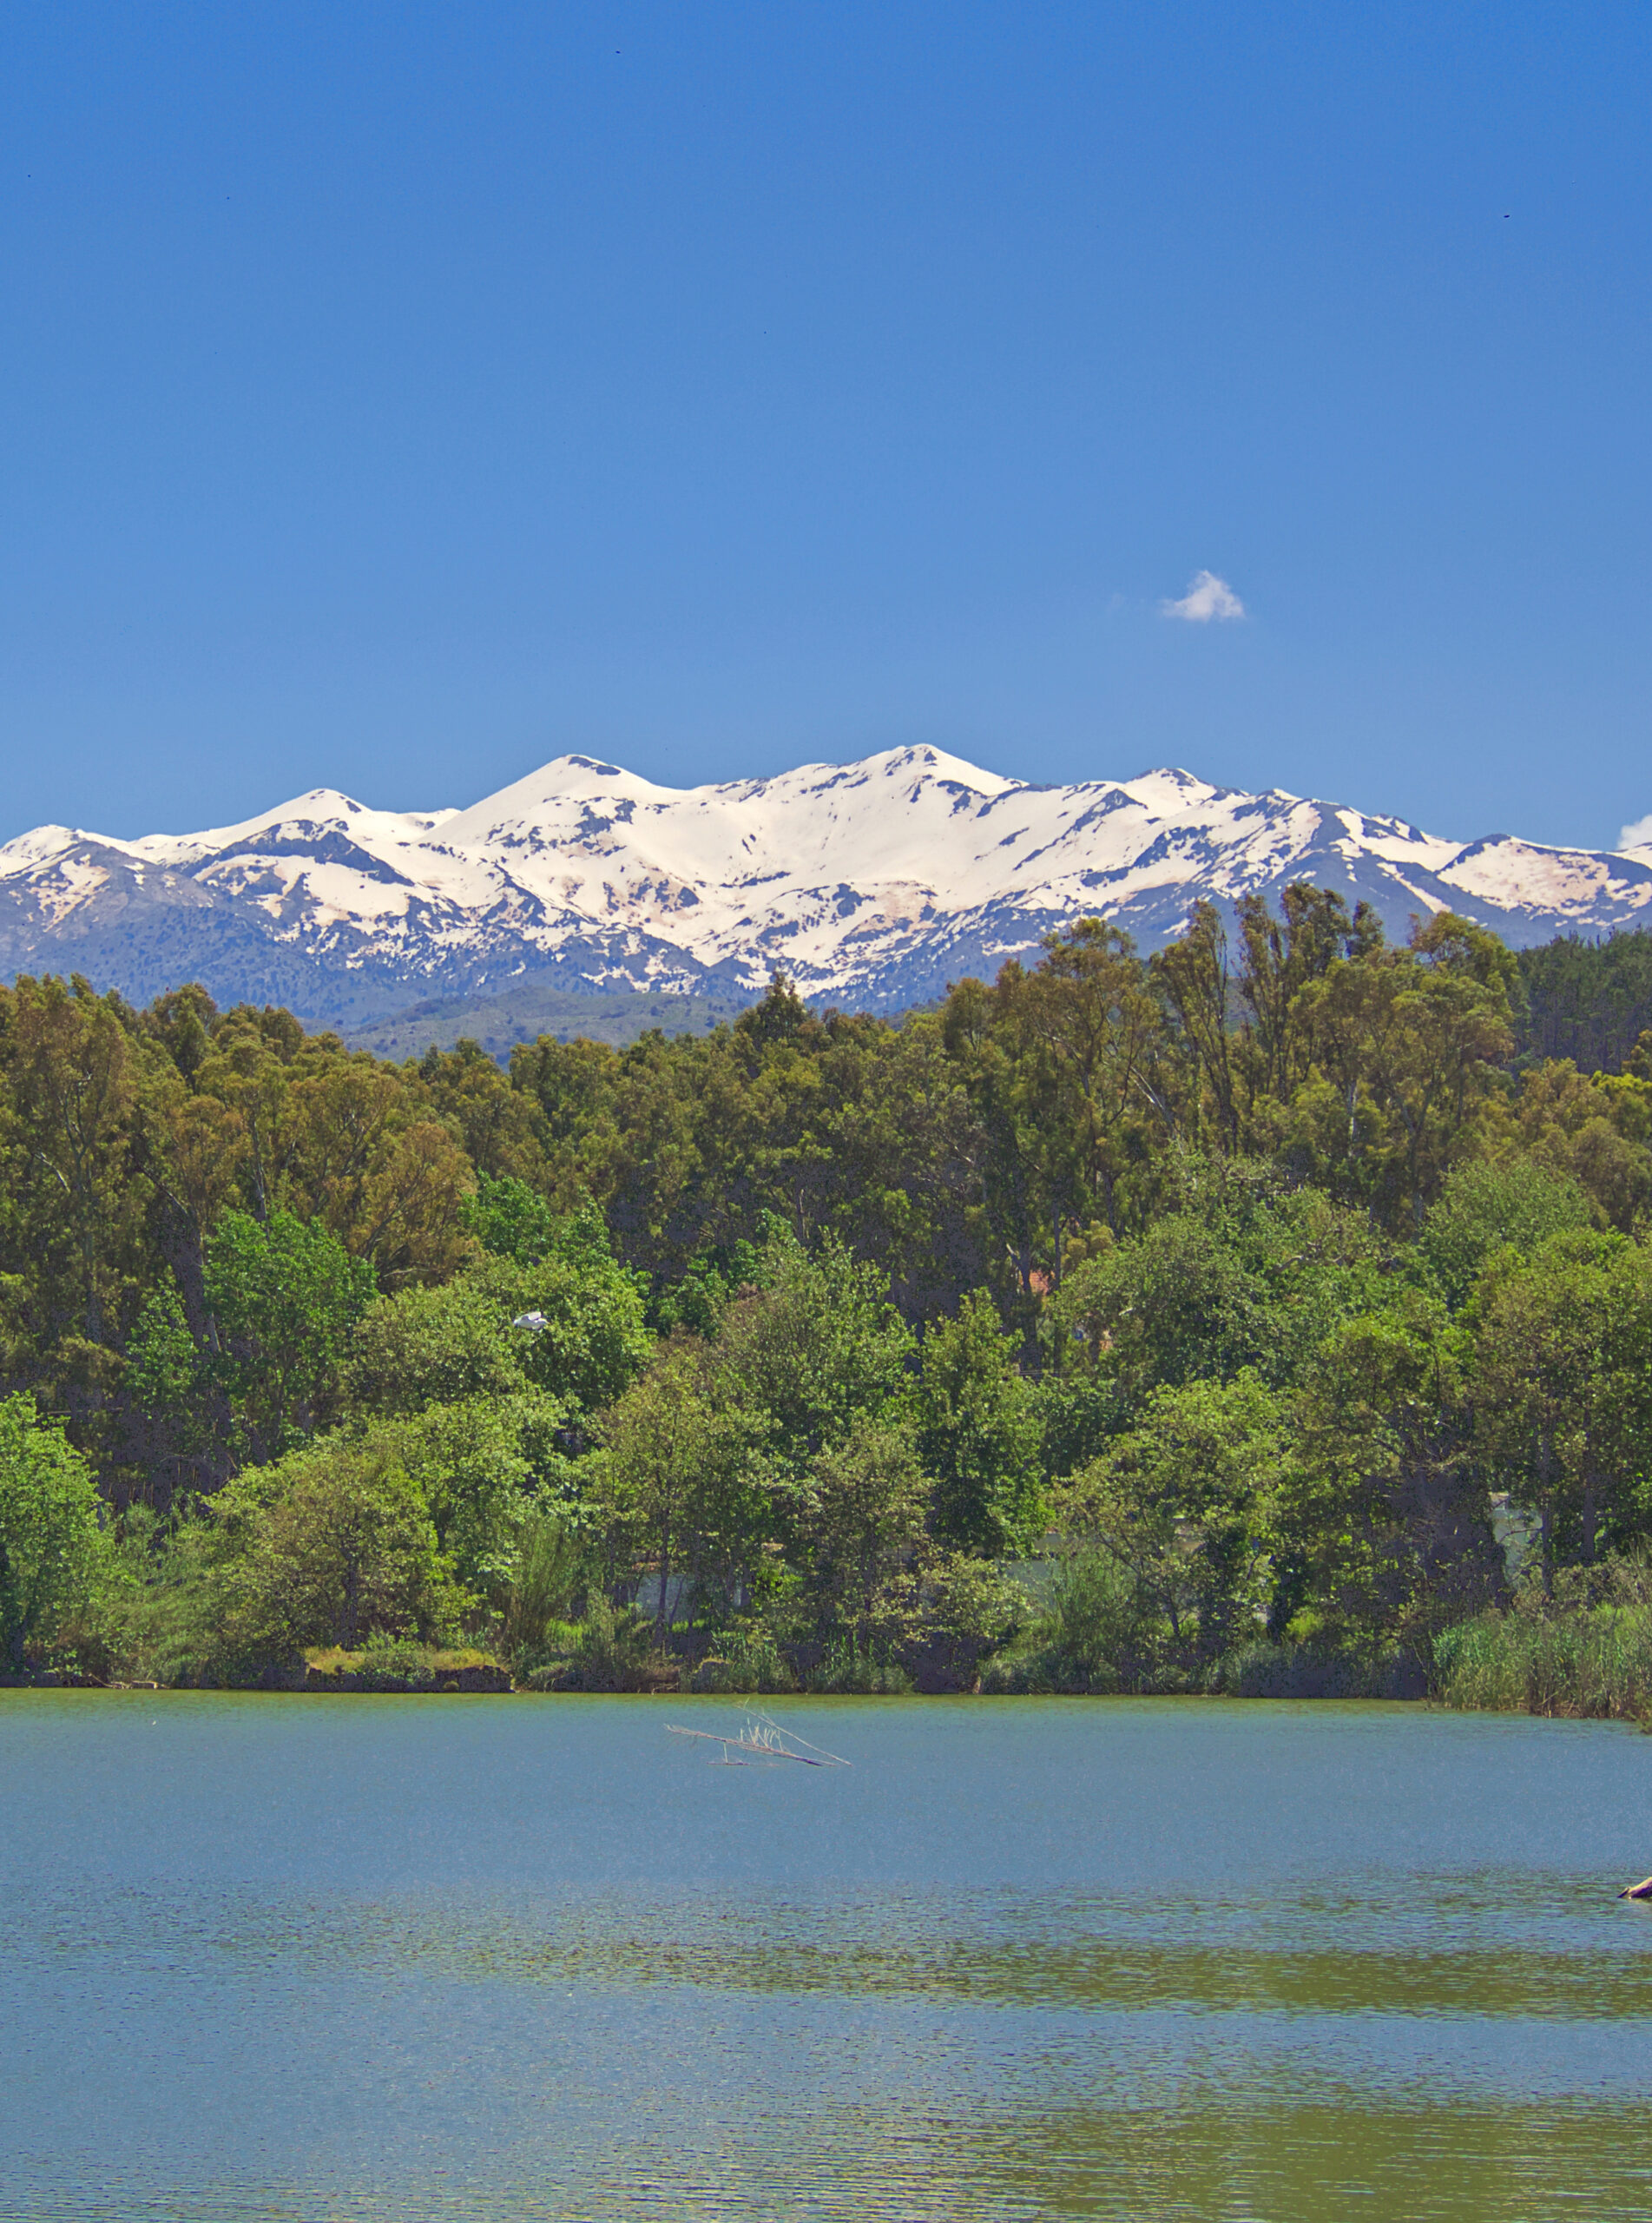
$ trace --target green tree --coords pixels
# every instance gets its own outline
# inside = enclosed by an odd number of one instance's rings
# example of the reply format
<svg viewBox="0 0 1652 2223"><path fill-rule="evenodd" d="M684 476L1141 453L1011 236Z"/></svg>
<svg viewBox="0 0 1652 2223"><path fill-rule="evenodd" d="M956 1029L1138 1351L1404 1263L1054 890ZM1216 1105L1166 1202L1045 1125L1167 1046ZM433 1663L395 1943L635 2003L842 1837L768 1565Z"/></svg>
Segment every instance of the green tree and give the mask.
<svg viewBox="0 0 1652 2223"><path fill-rule="evenodd" d="M354 1327L342 1374L345 1408L358 1412L410 1415L429 1408L475 1400L509 1398L528 1387L526 1334L511 1329L510 1296L465 1275L441 1288L410 1290L372 1302Z"/></svg>
<svg viewBox="0 0 1652 2223"><path fill-rule="evenodd" d="M1238 1052L1246 1104L1246 1146L1254 1148L1256 1114L1265 1104L1286 1104L1322 1058L1320 998L1313 992L1339 964L1363 980L1385 960L1382 924L1367 903L1359 902L1352 916L1340 893L1294 882L1283 891L1279 920L1273 918L1264 898L1254 894L1241 898L1237 912L1242 957L1235 986L1244 1018Z"/></svg>
<svg viewBox="0 0 1652 2223"><path fill-rule="evenodd" d="M551 1516L569 1526L576 1514L564 1494L546 1489L548 1466L564 1481L570 1478L569 1462L546 1450L560 1436L566 1409L538 1391L529 1392L431 1406L411 1419L367 1431L369 1438L382 1435L428 1503L440 1548L466 1589L497 1604L516 1578L524 1534L535 1520Z"/></svg>
<svg viewBox="0 0 1652 2223"><path fill-rule="evenodd" d="M78 974L72 982L20 977L11 990L0 989L0 1168L4 1177L0 1222L11 1236L7 1247L27 1273L48 1342L67 1330L95 1347L103 1342L130 1276L141 1268L149 1210L154 1200L152 1112L166 1092L170 1065L133 1036L130 1014L118 997L98 997Z"/></svg>
<svg viewBox="0 0 1652 2223"><path fill-rule="evenodd" d="M859 1415L882 1415L904 1402L914 1338L887 1298L887 1280L874 1265L856 1263L842 1245L828 1238L813 1256L786 1234L775 1234L765 1250L763 1272L766 1284L734 1300L723 1316L717 1347L721 1363L738 1383L737 1395L746 1408L763 1418L773 1457L795 1478L818 1452L846 1438Z"/></svg>
<svg viewBox="0 0 1652 2223"><path fill-rule="evenodd" d="M554 1217L547 1199L514 1175L491 1178L484 1172L478 1177L477 1195L463 1208L464 1223L487 1252L510 1259L520 1266L537 1264L552 1245Z"/></svg>
<svg viewBox="0 0 1652 2223"><path fill-rule="evenodd" d="M622 1145L619 1104L622 1071L621 1057L607 1045L582 1039L566 1044L542 1035L535 1043L520 1045L510 1054L510 1086L530 1109L536 1140L543 1153L545 1190L565 1205L585 1194L606 1202L614 1195Z"/></svg>
<svg viewBox="0 0 1652 2223"><path fill-rule="evenodd" d="M862 1659L873 1659L910 1638L914 1586L909 1577L925 1543L930 1492L909 1427L859 1415L846 1438L815 1455L800 1494L793 1522L810 1635L822 1647L846 1643Z"/></svg>
<svg viewBox="0 0 1652 2223"><path fill-rule="evenodd" d="M715 1356L695 1338L678 1337L662 1348L654 1365L602 1418L603 1451L596 1468L596 1484L615 1540L623 1542L632 1573L645 1571L654 1578L656 1641L663 1646L674 1618L674 1580L687 1580L691 1604L726 1613L775 1526L760 1420L729 1398Z"/></svg>
<svg viewBox="0 0 1652 2223"><path fill-rule="evenodd" d="M1038 1486L1039 1418L1036 1402L1016 1362L1018 1338L1003 1333L996 1307L986 1291L966 1296L957 1319L932 1323L924 1342L918 1402L918 1449L925 1468L935 1479L935 1522L938 1537L949 1545L990 1556L1027 1547L1040 1527L1043 1513Z"/></svg>
<svg viewBox="0 0 1652 2223"><path fill-rule="evenodd" d="M210 1369L190 1329L181 1290L170 1269L162 1268L140 1307L127 1341L123 1383L129 1442L121 1445L123 1453L135 1448L142 1479L139 1493L163 1511L178 1490L202 1487L214 1478L216 1439Z"/></svg>
<svg viewBox="0 0 1652 2223"><path fill-rule="evenodd" d="M538 1314L545 1324L532 1330L514 1330L520 1362L529 1382L583 1413L594 1413L618 1398L649 1362L654 1343L646 1326L644 1290L640 1278L613 1258L600 1216L588 1207L555 1224L550 1250L534 1266L519 1266L503 1257L485 1257L467 1269L462 1281L498 1308L503 1322Z"/></svg>
<svg viewBox="0 0 1652 2223"><path fill-rule="evenodd" d="M353 1258L325 1227L278 1210L263 1224L241 1212L227 1212L207 1242L204 1284L206 1303L220 1340L224 1375L255 1454L265 1457L280 1452L314 1425L333 1384L351 1331L375 1294L372 1270L365 1261Z"/></svg>
<svg viewBox="0 0 1652 2223"><path fill-rule="evenodd" d="M1547 1061L1524 1070L1513 1109L1521 1146L1534 1163L1555 1175L1574 1178L1587 1193L1597 1219L1628 1235L1642 1232L1652 1197L1652 1087L1644 1072L1645 1059L1637 1052L1630 1072L1581 1074L1569 1061Z"/></svg>
<svg viewBox="0 0 1652 2223"><path fill-rule="evenodd" d="M542 1511L530 1517L520 1536L516 1566L503 1617L503 1641L520 1672L543 1657L554 1624L567 1613L584 1580L587 1557L579 1535L568 1522L553 1513Z"/></svg>
<svg viewBox="0 0 1652 2223"><path fill-rule="evenodd" d="M32 1656L46 1656L92 1601L111 1567L109 1543L101 1523L101 1502L86 1461L66 1440L60 1428L41 1422L31 1397L16 1394L0 1402L0 1645L14 1673Z"/></svg>
<svg viewBox="0 0 1652 2223"><path fill-rule="evenodd" d="M352 1650L372 1634L432 1639L450 1627L457 1602L423 1494L399 1461L393 1441L334 1435L306 1446L269 1470L240 1477L213 1501L214 1514L230 1548L226 1556L229 1625L240 1647L267 1655L328 1643Z"/></svg>
<svg viewBox="0 0 1652 2223"><path fill-rule="evenodd" d="M489 1180L518 1181L534 1196L547 1185L547 1165L537 1107L530 1094L508 1079L494 1059L473 1040L461 1039L451 1052L429 1048L417 1067L420 1091L434 1117L457 1134L483 1190Z"/></svg>
<svg viewBox="0 0 1652 2223"><path fill-rule="evenodd" d="M1217 1147L1230 1152L1239 1148L1242 1111L1241 1073L1233 1026L1233 992L1227 935L1216 907L1203 899L1194 905L1187 933L1154 955L1149 966L1150 983L1174 1019L1174 1047L1195 1077L1194 1094ZM1203 1140L1201 1125L1195 1124L1195 1140Z"/></svg>
<svg viewBox="0 0 1652 2223"><path fill-rule="evenodd" d="M532 1266L497 1255L484 1256L443 1288L407 1290L371 1304L354 1331L344 1376L346 1400L352 1409L406 1415L432 1406L535 1389L553 1399L570 1416L594 1412L615 1401L647 1366L653 1349L638 1279L614 1261L597 1221L589 1217L553 1224L550 1251Z"/></svg>
<svg viewBox="0 0 1652 2223"><path fill-rule="evenodd" d="M1387 1309L1349 1319L1336 1329L1308 1367L1292 1401L1293 1426L1271 1513L1276 1581L1270 1634L1355 1649L1422 1641L1437 1627L1477 1610L1497 1594L1503 1581L1503 1556L1493 1534L1484 1469L1474 1455L1464 1374L1465 1341L1438 1302L1415 1290L1400 1290Z"/></svg>
<svg viewBox="0 0 1652 2223"><path fill-rule="evenodd" d="M1142 1112L1149 1108L1162 1125L1165 1112L1154 1098L1149 1077L1161 1018L1129 936L1099 918L1086 917L1045 937L1043 959L1032 973L1007 980L1006 1014L1018 1040L1024 1078L1037 1093L1032 1122L1043 1186L1057 1218L1099 1217L1116 1229L1118 1217L1116 1188ZM1056 1238L1050 1248L1052 1275L1060 1278L1063 1243Z"/></svg>
<svg viewBox="0 0 1652 2223"><path fill-rule="evenodd" d="M1478 1309L1471 1385L1478 1443L1517 1502L1538 1513L1545 1579L1561 1554L1592 1563L1604 1543L1627 1547L1644 1535L1652 1515L1652 1257L1621 1237L1576 1234L1551 1238L1522 1267L1507 1253L1488 1268Z"/></svg>
<svg viewBox="0 0 1652 2223"><path fill-rule="evenodd" d="M1517 959L1528 1009L1521 1014L1518 1045L1522 1064L1562 1059L1589 1070L1616 1073L1627 1065L1644 1030L1652 1026L1652 934L1638 930L1616 933L1598 942L1573 933L1518 953Z"/></svg>
<svg viewBox="0 0 1652 2223"><path fill-rule="evenodd" d="M142 1409L152 1417L181 1417L188 1410L201 1387L201 1356L188 1323L175 1276L164 1269L140 1308L127 1347L126 1388Z"/></svg>
<svg viewBox="0 0 1652 2223"><path fill-rule="evenodd" d="M1265 1293L1221 1229L1188 1211L1161 1219L1131 1239L1086 1262L1070 1276L1052 1309L1072 1343L1102 1362L1132 1402L1138 1403L1155 1389L1203 1377L1227 1378L1264 1360L1271 1339Z"/></svg>
<svg viewBox="0 0 1652 2223"><path fill-rule="evenodd" d="M1026 1309L1040 1284L1061 1283L1069 1226L1101 1219L1116 1232L1139 1206L1155 1154L1170 1137L1171 1109L1155 1080L1163 1039L1162 1013L1129 937L1099 917L1076 920L1046 937L1040 963L1030 971L1012 960L991 987L967 979L951 990L942 1017L942 1039L970 1095L980 1131L977 1158L981 1217L1013 1279L1005 1301Z"/></svg>
<svg viewBox="0 0 1652 2223"><path fill-rule="evenodd" d="M1070 1502L1083 1531L1131 1573L1139 1593L1166 1622L1174 1653L1190 1664L1207 1664L1259 1626L1269 1599L1272 1575L1267 1545L1267 1510L1280 1467L1281 1415L1277 1398L1254 1374L1246 1370L1228 1383L1201 1381L1161 1387L1150 1396L1138 1424L1072 1482Z"/></svg>
<svg viewBox="0 0 1652 2223"><path fill-rule="evenodd" d="M1471 1161L1451 1170L1425 1225L1418 1245L1454 1307L1467 1302L1485 1261L1506 1246L1526 1258L1552 1236L1589 1229L1591 1217L1588 1197L1577 1182L1523 1158L1503 1162Z"/></svg>
<svg viewBox="0 0 1652 2223"><path fill-rule="evenodd" d="M716 1336L728 1303L741 1290L760 1286L764 1277L763 1260L755 1244L741 1240L692 1259L681 1280L661 1296L657 1309L657 1323L662 1334L679 1328L709 1341Z"/></svg>
<svg viewBox="0 0 1652 2223"><path fill-rule="evenodd" d="M1417 1230L1451 1165L1473 1151L1477 1127L1503 1097L1502 1066L1513 1047L1510 991L1517 979L1514 957L1492 934L1448 913L1416 927L1407 948L1335 960L1301 992L1304 1025L1313 1030L1315 1073L1292 1100L1299 1131L1355 1195L1387 1217L1405 1213Z"/></svg>

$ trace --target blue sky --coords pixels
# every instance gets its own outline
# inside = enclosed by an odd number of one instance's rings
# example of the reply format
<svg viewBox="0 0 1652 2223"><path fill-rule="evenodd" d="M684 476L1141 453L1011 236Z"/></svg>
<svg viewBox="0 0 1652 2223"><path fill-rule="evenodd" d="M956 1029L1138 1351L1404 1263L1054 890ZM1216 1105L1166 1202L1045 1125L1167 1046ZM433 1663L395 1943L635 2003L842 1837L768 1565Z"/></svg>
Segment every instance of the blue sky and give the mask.
<svg viewBox="0 0 1652 2223"><path fill-rule="evenodd" d="M682 785L927 741L1029 779L1121 776L1168 761L1221 782L1324 794L1454 833L1604 845L1652 808L1649 729L1652 12L1642 6L794 5L110 5L14 9L0 33L0 724L6 769L0 836L53 819L124 834L226 821L314 783L401 808L468 801L557 752L582 749ZM1203 571L1228 584L1243 617L1168 615Z"/></svg>

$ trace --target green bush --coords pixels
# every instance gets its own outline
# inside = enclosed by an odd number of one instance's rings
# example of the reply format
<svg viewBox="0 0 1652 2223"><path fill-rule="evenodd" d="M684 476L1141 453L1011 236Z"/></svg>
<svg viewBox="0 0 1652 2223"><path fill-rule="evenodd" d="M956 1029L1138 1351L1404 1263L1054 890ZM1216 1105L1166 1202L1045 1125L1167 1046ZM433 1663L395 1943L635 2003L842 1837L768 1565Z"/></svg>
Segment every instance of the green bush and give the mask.
<svg viewBox="0 0 1652 2223"><path fill-rule="evenodd" d="M703 1661L693 1678L693 1687L698 1692L730 1694L781 1693L795 1691L799 1682L772 1632L760 1623L745 1625L723 1639L718 1652Z"/></svg>
<svg viewBox="0 0 1652 2223"><path fill-rule="evenodd" d="M460 1600L440 1554L425 1496L396 1458L393 1445L335 1435L319 1440L267 1470L250 1470L218 1494L211 1507L225 1552L217 1571L224 1596L226 1636L243 1651L284 1657L304 1646L332 1644L350 1651L375 1635L434 1639L455 1626Z"/></svg>
<svg viewBox="0 0 1652 2223"><path fill-rule="evenodd" d="M830 1646L822 1662L804 1678L804 1687L812 1692L838 1694L905 1694L914 1689L913 1679L892 1657L875 1650L861 1650L850 1639Z"/></svg>
<svg viewBox="0 0 1652 2223"><path fill-rule="evenodd" d="M566 1612L582 1574L582 1554L570 1529L552 1516L543 1513L531 1517L523 1532L516 1572L507 1597L503 1621L503 1642L519 1672L534 1666L561 1648L567 1625L561 1618Z"/></svg>
<svg viewBox="0 0 1652 2223"><path fill-rule="evenodd" d="M121 1577L105 1591L97 1619L104 1673L109 1679L166 1686L203 1680L223 1648L222 1593L208 1562L212 1532L205 1522L164 1519L140 1502L124 1509L111 1532Z"/></svg>
<svg viewBox="0 0 1652 2223"><path fill-rule="evenodd" d="M981 1687L987 1693L1092 1693L1181 1692L1196 1686L1168 1643L1168 1633L1130 1570L1102 1545L1090 1545L1074 1553L1057 1567L1044 1611L982 1671Z"/></svg>
<svg viewBox="0 0 1652 2223"><path fill-rule="evenodd" d="M1152 1648L1157 1624L1143 1606L1132 1573L1103 1547L1076 1553L1059 1568L1053 1587L1049 1614L1041 1634L1052 1660L1096 1687L1118 1686L1124 1678L1138 1674Z"/></svg>
<svg viewBox="0 0 1652 2223"><path fill-rule="evenodd" d="M1328 1652L1308 1646L1259 1640L1230 1651L1214 1664L1205 1685L1211 1693L1241 1698L1293 1699L1352 1699L1414 1697L1421 1694L1422 1679L1414 1661L1394 1651L1367 1655Z"/></svg>
<svg viewBox="0 0 1652 2223"><path fill-rule="evenodd" d="M319 1670L357 1678L369 1689L385 1692L426 1692L434 1689L437 1679L431 1647L404 1639L375 1633L355 1652L336 1649L311 1655L308 1664L312 1671Z"/></svg>
<svg viewBox="0 0 1652 2223"><path fill-rule="evenodd" d="M654 1651L652 1623L634 1606L616 1609L600 1591L593 1595L575 1642L572 1663L559 1686L586 1691L635 1691L661 1686L678 1671Z"/></svg>

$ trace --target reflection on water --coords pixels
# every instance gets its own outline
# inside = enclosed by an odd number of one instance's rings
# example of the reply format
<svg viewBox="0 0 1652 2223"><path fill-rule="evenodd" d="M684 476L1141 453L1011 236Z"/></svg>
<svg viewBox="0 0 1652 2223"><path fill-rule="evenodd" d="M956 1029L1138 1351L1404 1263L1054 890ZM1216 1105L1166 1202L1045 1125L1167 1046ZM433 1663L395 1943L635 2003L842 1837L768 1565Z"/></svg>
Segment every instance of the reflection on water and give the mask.
<svg viewBox="0 0 1652 2223"><path fill-rule="evenodd" d="M1652 1909L1616 1903L1617 1883L1652 1865L1652 1742L1616 1727L1438 1716L1405 1707L1039 1701L797 1705L856 1765L840 1775L709 1770L664 1732L661 1701L279 1699L5 1693L0 1699L0 1820L9 1851L0 2002L10 2037L0 2117L3 2213L83 2222L554 2218L1195 2218L1247 2219L1641 2217L1652 2209Z"/></svg>

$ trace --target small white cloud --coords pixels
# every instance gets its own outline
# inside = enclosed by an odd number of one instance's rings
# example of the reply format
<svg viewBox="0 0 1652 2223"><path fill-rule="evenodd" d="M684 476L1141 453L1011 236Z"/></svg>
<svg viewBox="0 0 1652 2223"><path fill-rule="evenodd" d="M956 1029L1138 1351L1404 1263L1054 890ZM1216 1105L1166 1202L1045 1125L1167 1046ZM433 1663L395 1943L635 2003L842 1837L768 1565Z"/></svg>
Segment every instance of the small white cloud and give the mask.
<svg viewBox="0 0 1652 2223"><path fill-rule="evenodd" d="M1201 570L1193 577L1188 593L1181 599L1166 599L1159 605L1164 617L1200 623L1240 619L1247 615L1243 604L1227 582L1208 570Z"/></svg>
<svg viewBox="0 0 1652 2223"><path fill-rule="evenodd" d="M1622 827L1619 836L1619 848L1623 849L1652 843L1652 814Z"/></svg>

